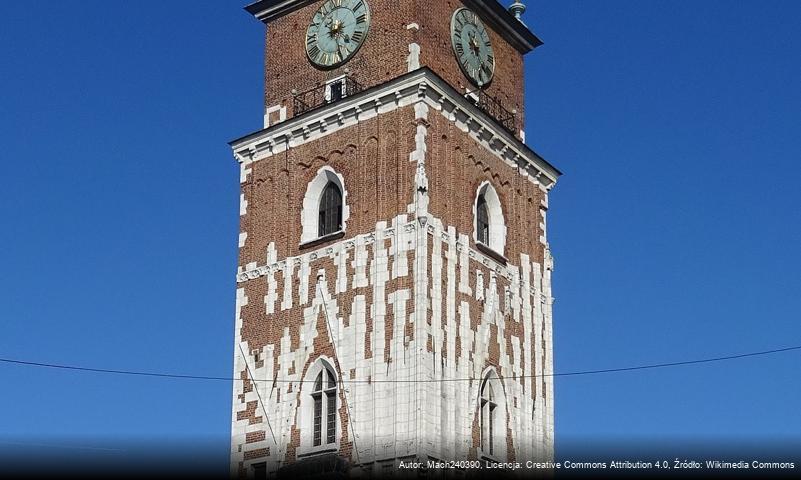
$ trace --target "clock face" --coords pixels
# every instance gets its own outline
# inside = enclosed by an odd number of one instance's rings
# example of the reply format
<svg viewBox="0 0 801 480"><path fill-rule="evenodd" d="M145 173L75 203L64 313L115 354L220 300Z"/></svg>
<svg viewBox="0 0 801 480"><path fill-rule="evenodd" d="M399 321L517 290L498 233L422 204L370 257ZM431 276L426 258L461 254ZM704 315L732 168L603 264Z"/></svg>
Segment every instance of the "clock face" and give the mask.
<svg viewBox="0 0 801 480"><path fill-rule="evenodd" d="M465 8L461 8L454 13L451 23L451 36L453 49L462 70L469 79L480 88L490 83L493 77L495 68L495 59L489 35L484 25L475 13Z"/></svg>
<svg viewBox="0 0 801 480"><path fill-rule="evenodd" d="M314 15L306 33L306 48L307 56L313 64L323 68L333 68L346 62L354 55L366 39L370 24L370 12L366 0L328 0Z"/></svg>

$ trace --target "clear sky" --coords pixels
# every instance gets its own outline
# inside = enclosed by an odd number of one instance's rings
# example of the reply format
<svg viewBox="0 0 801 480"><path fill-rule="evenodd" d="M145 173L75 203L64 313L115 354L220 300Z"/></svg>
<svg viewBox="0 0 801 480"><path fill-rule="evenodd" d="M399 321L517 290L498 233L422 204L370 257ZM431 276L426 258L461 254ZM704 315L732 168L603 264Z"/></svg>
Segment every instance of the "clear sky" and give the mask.
<svg viewBox="0 0 801 480"><path fill-rule="evenodd" d="M801 38L798 34L799 2L661 1L532 1L525 19L546 43L527 58L528 143L566 173L551 195L549 237L556 260L554 329L557 372L616 367L727 355L801 344ZM222 376L231 375L238 224L238 169L226 142L262 126L263 27L241 9L245 1L87 1L0 2L0 221L0 357L111 368ZM671 438L800 439L801 353L797 352L690 367L556 379L556 448L584 439ZM107 446L123 440L178 442L189 438L209 445L225 471L229 444L231 387L229 383L124 377L0 365L0 442Z"/></svg>

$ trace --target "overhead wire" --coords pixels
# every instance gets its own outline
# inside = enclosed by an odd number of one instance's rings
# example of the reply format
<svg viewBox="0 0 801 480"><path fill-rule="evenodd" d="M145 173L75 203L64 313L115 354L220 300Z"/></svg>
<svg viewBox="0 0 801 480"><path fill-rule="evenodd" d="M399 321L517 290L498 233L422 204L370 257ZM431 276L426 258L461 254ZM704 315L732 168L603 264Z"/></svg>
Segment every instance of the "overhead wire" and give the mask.
<svg viewBox="0 0 801 480"><path fill-rule="evenodd" d="M74 365L32 361L9 358L0 358L0 363L15 365L84 372L173 379L217 381L236 381L298 383L310 382L305 380L257 379L251 378L245 379L220 376L183 374L162 372L127 370L92 367L86 367ZM788 347L730 355L689 360L638 365L626 367L560 372L550 374L520 375L500 378L514 380L524 378L562 377L591 375L663 368L703 364L776 354L801 350L801 344ZM450 378L411 380L375 380L341 379L345 383L427 383L469 381L480 381L480 378L472 377Z"/></svg>

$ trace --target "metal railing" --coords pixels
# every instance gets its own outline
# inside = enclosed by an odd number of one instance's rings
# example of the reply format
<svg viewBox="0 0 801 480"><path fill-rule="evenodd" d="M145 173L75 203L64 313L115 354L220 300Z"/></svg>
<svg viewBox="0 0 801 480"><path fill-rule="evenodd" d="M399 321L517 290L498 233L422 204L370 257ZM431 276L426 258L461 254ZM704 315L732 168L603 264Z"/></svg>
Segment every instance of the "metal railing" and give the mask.
<svg viewBox="0 0 801 480"><path fill-rule="evenodd" d="M486 114L493 118L510 133L515 134L515 128L516 112L507 110L499 100L489 95L483 90L475 90L466 94L465 97Z"/></svg>
<svg viewBox="0 0 801 480"><path fill-rule="evenodd" d="M300 93L293 92L293 111L295 116L300 115L348 97L360 92L364 89L362 85L352 78L348 76L337 79L315 87L307 91Z"/></svg>

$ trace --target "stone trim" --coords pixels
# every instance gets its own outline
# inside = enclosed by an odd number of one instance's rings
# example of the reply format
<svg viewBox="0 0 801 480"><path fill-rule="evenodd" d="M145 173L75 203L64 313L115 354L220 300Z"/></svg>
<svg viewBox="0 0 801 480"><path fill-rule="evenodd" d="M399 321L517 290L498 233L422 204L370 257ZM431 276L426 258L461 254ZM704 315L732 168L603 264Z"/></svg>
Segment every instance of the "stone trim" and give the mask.
<svg viewBox="0 0 801 480"><path fill-rule="evenodd" d="M375 243L376 238L385 238L392 237L397 232L393 226L382 230L378 230L351 238L347 240L299 255L281 260L276 259L263 265L259 266L255 262L244 268L240 266L236 278L237 285L253 280L290 269L295 269L305 264L309 265L316 260L329 257L343 251L355 250L357 245L366 246ZM483 244L473 248L463 241L467 236L456 233L454 241L457 253L461 254L466 248L468 258L491 269L498 275L511 281L519 277L520 273L519 268L509 263L506 258L500 256L494 251L485 251ZM436 230L431 221L442 224L439 220L429 215L426 228L427 234L434 237ZM407 233L414 232L419 222L415 219L400 226ZM450 235L444 228L441 234L441 240L447 244L450 240ZM531 295L541 295L535 288L531 288ZM332 240L328 238L320 240Z"/></svg>
<svg viewBox="0 0 801 480"><path fill-rule="evenodd" d="M378 86L373 87L339 101L230 142L236 160L245 166L283 152L291 148L310 142L378 115L421 102L426 103L488 150L531 181L550 191L562 173L462 95L429 68L424 67Z"/></svg>

